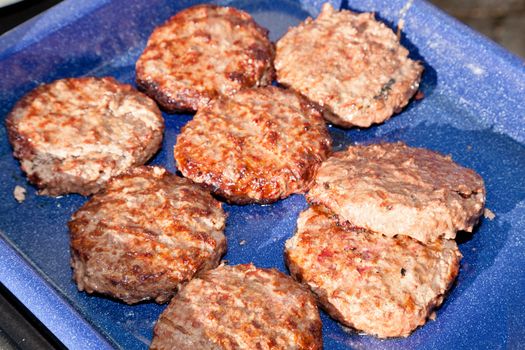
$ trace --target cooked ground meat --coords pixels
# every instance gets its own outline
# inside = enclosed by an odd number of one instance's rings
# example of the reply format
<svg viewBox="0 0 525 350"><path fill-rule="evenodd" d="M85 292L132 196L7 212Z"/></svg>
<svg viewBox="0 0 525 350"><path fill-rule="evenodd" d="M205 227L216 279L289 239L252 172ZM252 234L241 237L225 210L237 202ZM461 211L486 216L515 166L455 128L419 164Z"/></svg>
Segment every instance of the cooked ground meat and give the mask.
<svg viewBox="0 0 525 350"><path fill-rule="evenodd" d="M15 106L7 118L6 122L10 141L14 150L14 156L20 160L22 170L27 174L29 181L38 186L41 194L55 196L72 192L87 195L98 192L103 188L110 177L117 175L131 167L144 164L160 147L163 135L164 123L160 112L154 101L126 84L121 84L112 78L85 77L58 80L49 84L41 85L22 98Z"/></svg>
<svg viewBox="0 0 525 350"><path fill-rule="evenodd" d="M458 230L463 230L471 232L483 211L485 200L485 189L483 179L474 171L456 164L451 158L426 149L409 147L402 143L387 143L364 146L351 146L347 150L336 153L320 166L313 186L307 196L309 202L324 205L339 216L340 220L381 233L387 236L408 235L423 242L433 241L441 237L454 239Z"/></svg>
<svg viewBox="0 0 525 350"><path fill-rule="evenodd" d="M118 298L129 304L151 299L159 303L166 302L182 285L203 271L216 267L226 248L226 239L223 233L226 216L219 202L199 186L186 179L171 174L162 168L141 166L132 169L110 180L105 192L95 195L74 214L69 222L73 275L79 289L90 293L95 292Z"/></svg>
<svg viewBox="0 0 525 350"><path fill-rule="evenodd" d="M277 43L275 66L279 83L295 89L330 112L324 115L333 123L345 127L357 126L367 127L374 123L381 123L402 109L417 90L423 69L421 64L408 58L408 51L401 45L396 35L384 24L375 20L373 12L357 14L347 10L335 11L330 4L325 4L318 18L313 21L310 17L298 26L290 29Z"/></svg>
<svg viewBox="0 0 525 350"><path fill-rule="evenodd" d="M219 195L234 203L269 203L288 196L293 193L302 193L308 189L317 168L330 152L331 141L321 113L317 110L304 98L293 92L273 87L266 87L243 90L230 98L221 98L212 102L209 107L199 110L193 119L182 129L175 146L175 157L179 170L194 181L207 184Z"/></svg>
<svg viewBox="0 0 525 350"><path fill-rule="evenodd" d="M137 85L156 100L165 109L169 112L191 110L196 110L207 105L211 99L224 95L230 95L243 88L268 85L274 78L273 59L275 54L273 45L268 38L268 31L256 24L252 17L243 11L228 7L222 7L208 4L191 7L178 13L161 26L157 27L149 39L145 50L136 63L136 71Z"/></svg>
<svg viewBox="0 0 525 350"><path fill-rule="evenodd" d="M308 289L291 278L273 269L263 269L249 265L223 266L207 272L189 282L172 300L157 322L151 347L152 350L171 349L185 350L206 349L282 349L293 350L306 349L313 350L322 348L322 327L315 299Z"/></svg>
<svg viewBox="0 0 525 350"><path fill-rule="evenodd" d="M454 240L440 239L427 245L406 236L389 237L360 228L347 225L340 225L332 214L322 207L311 207L299 215L297 232L286 244L285 257L292 276L308 285L319 298L321 304L330 315L343 324L382 338L389 337L407 336L417 327L424 324L434 308L441 304L445 294L458 274L461 255Z"/></svg>

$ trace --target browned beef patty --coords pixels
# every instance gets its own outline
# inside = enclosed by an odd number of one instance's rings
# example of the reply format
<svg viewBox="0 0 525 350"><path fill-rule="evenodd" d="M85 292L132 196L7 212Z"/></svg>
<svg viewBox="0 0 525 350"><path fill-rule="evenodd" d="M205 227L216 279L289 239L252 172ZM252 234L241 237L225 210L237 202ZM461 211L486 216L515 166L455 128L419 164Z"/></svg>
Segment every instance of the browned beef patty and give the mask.
<svg viewBox="0 0 525 350"><path fill-rule="evenodd" d="M423 69L421 64L408 58L408 51L400 44L396 35L384 24L375 20L373 12L357 14L347 10L335 11L330 4L325 4L318 18L313 21L310 17L298 26L290 29L277 43L275 66L279 83L295 89L330 112L324 115L333 123L345 127L357 126L367 127L374 123L381 123L402 109L417 90Z"/></svg>
<svg viewBox="0 0 525 350"><path fill-rule="evenodd" d="M154 101L126 84L121 84L112 78L100 78L88 77L58 80L49 84L39 86L21 99L9 114L6 121L9 138L14 150L14 156L20 160L22 170L27 174L29 180L40 188L40 193L55 196L72 192L87 195L97 192L103 188L110 177L117 175L131 167L144 164L160 147L163 135L164 123L160 112Z"/></svg>
<svg viewBox="0 0 525 350"><path fill-rule="evenodd" d="M243 88L268 85L273 80L274 72L273 66L274 48L268 37L268 31L256 24L252 17L245 12L233 8L210 5L198 5L184 10L178 13L161 26L157 27L149 39L146 48L136 64L136 73L137 85L149 95L156 99L160 106L170 112L190 110L196 110L208 104L210 100L223 95L230 95Z"/></svg>
<svg viewBox="0 0 525 350"><path fill-rule="evenodd" d="M331 141L321 114L304 98L293 92L273 87L266 87L243 90L230 98L221 98L212 102L209 107L199 110L193 119L182 129L175 146L175 158L180 171L195 182L207 184L218 194L235 203L269 203L288 196L293 193L301 193L307 190L320 163L328 156L331 146Z"/></svg>
<svg viewBox="0 0 525 350"><path fill-rule="evenodd" d="M440 238L455 238L457 230L463 230L471 232L483 211L485 200L485 189L483 179L474 171L456 164L451 158L426 149L409 147L402 143L386 143L363 146L351 146L347 150L336 153L321 165L311 189L307 196L310 203L322 204L339 216L340 220L381 233L387 236L407 235L424 242L429 242Z"/></svg>
<svg viewBox="0 0 525 350"><path fill-rule="evenodd" d="M161 315L155 327L151 349L161 350L176 349L180 350L211 349L248 349L275 350L282 349L293 350L306 349L313 350L322 348L322 327L315 299L308 289L291 278L273 269L264 269L249 265L222 266L207 272L189 282L172 300L167 308Z"/></svg>
<svg viewBox="0 0 525 350"><path fill-rule="evenodd" d="M332 214L322 207L312 207L301 213L298 222L296 234L286 242L285 257L292 276L308 285L319 298L321 304L330 315L343 324L382 338L389 337L407 336L417 327L424 324L431 311L442 303L444 295L458 274L461 255L454 240L440 239L427 245L406 236L399 236L392 238L356 227L340 225Z"/></svg>
<svg viewBox="0 0 525 350"><path fill-rule="evenodd" d="M199 186L186 179L171 174L162 168L141 166L132 169L110 180L105 192L95 195L73 215L68 225L71 233L71 248L73 275L79 289L90 293L95 292L118 298L129 304L151 299L159 303L166 302L185 283L203 271L216 267L226 248L226 239L223 233L226 216L219 202Z"/></svg>

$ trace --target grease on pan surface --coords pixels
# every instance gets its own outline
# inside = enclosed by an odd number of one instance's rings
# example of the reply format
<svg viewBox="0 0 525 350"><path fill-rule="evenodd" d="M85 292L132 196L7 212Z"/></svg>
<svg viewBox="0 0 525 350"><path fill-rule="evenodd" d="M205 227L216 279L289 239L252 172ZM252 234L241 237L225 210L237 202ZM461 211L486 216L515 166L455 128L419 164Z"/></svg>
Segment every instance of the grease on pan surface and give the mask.
<svg viewBox="0 0 525 350"><path fill-rule="evenodd" d="M110 180L105 191L94 196L75 213L69 223L73 274L79 290L102 293L120 299L129 304L151 299L161 303L168 301L171 296L176 293L180 286L201 272L215 267L226 250L226 239L223 233L226 217L220 203L198 185L188 180L169 173L164 168L143 166L134 168L121 175Z"/></svg>
<svg viewBox="0 0 525 350"><path fill-rule="evenodd" d="M315 298L307 288L286 275L274 269L257 268L251 264L232 266L221 266L205 273L189 282L172 300L161 316L155 327L151 350L172 349L189 350L200 349L281 349L314 350L322 348L321 322Z"/></svg>
<svg viewBox="0 0 525 350"><path fill-rule="evenodd" d="M332 123L345 127L357 126L367 127L374 123L381 123L402 109L417 90L423 69L421 64L408 58L408 50L399 44L399 40L389 27L375 19L373 13L357 14L347 10L337 11L329 4L325 4L317 19L308 18L298 26L290 29L277 43L275 66L279 83L295 89L330 112L325 115Z"/></svg>
<svg viewBox="0 0 525 350"><path fill-rule="evenodd" d="M221 98L212 102L209 107L199 110L193 119L185 125L178 137L174 152L178 168L187 177L197 182L209 185L215 193L234 203L269 203L286 197L293 193L303 193L308 189L317 168L330 152L331 140L321 113L304 98L294 92L271 86L262 88L246 89L229 98Z"/></svg>
<svg viewBox="0 0 525 350"><path fill-rule="evenodd" d="M194 111L207 105L211 99L224 95L230 95L243 88L268 85L273 80L274 74L273 64L274 48L268 37L268 31L258 25L248 13L234 8L211 5L198 5L181 11L155 30L148 41L146 48L136 64L136 77L137 85L156 100L166 111Z"/></svg>
<svg viewBox="0 0 525 350"><path fill-rule="evenodd" d="M112 78L94 78L89 77L64 79L40 86L23 97L13 108L6 121L9 138L14 150L14 156L20 160L21 167L30 181L39 187L41 194L55 196L72 192L87 195L100 191L111 177L119 174L131 167L144 164L159 148L162 142L164 123L160 112L154 101L126 84L121 84Z"/></svg>
<svg viewBox="0 0 525 350"><path fill-rule="evenodd" d="M415 328L424 324L434 308L441 304L445 294L458 274L461 255L455 241L440 239L428 245L406 236L399 236L392 238L360 228L339 224L333 214L321 207L314 206L301 213L297 225L297 233L286 242L285 256L291 273L295 278L306 283L319 298L321 304L330 315L345 325L383 338L388 337L408 336Z"/></svg>
<svg viewBox="0 0 525 350"><path fill-rule="evenodd" d="M430 242L442 237L455 239L457 230L472 231L483 211L485 200L485 188L483 179L474 171L456 164L452 159L433 151L420 148L409 147L400 142L394 143L375 144L364 146L350 146L347 150L334 153L319 169L312 187L307 196L308 201L315 204L322 204L339 216L340 220L381 233L387 236L408 235L423 242Z"/></svg>

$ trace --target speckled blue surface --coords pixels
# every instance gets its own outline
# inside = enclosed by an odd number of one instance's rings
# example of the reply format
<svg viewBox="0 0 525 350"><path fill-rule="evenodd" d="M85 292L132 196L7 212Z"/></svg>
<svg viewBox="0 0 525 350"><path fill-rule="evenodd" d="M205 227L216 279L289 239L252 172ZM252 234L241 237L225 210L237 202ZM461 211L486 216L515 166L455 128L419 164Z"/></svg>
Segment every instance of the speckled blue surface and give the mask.
<svg viewBox="0 0 525 350"><path fill-rule="evenodd" d="M421 1L355 0L342 5L358 11L374 11L391 26L402 16L405 22L403 42L410 50L413 57L423 60L426 67L422 85L425 99L411 103L403 112L386 123L366 130L331 128L335 148L340 149L351 143L402 140L410 145L427 147L453 156L456 161L478 171L485 179L488 192L487 205L496 215L494 220L483 219L473 236L462 235L460 248L464 256L458 281L434 320L418 330L409 338L382 341L344 330L323 313L325 349L485 349L524 348L525 330L525 104L525 69L522 61ZM150 341L154 322L164 307L149 303L131 307L109 299L78 293L71 279L66 221L87 198L75 195L53 198L37 197L35 188L28 184L12 156L4 128L0 128L0 237L0 281L5 285L70 348L106 348L145 349ZM18 98L38 84L63 77L87 75L111 75L124 82L133 82L134 65L153 27L193 1L66 1L39 17L0 37L0 118L4 118ZM232 264L251 262L263 267L275 267L286 272L282 256L284 241L294 233L296 215L306 206L304 197L296 195L270 206L224 206L229 215L226 233L229 245L226 257ZM269 28L273 40L278 39L288 28L307 16L318 12L321 1L240 1L221 1L250 11L259 23ZM184 124L191 119L191 115L165 115L166 129L163 151L151 162L175 171L172 150L176 135ZM27 200L18 205L11 194L16 184L28 189Z"/></svg>

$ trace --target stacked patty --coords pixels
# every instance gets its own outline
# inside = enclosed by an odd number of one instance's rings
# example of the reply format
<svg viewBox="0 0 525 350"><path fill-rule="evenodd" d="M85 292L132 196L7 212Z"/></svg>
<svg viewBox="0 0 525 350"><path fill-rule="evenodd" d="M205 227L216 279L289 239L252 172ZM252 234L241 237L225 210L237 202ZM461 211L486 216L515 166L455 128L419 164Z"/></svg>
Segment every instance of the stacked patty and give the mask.
<svg viewBox="0 0 525 350"><path fill-rule="evenodd" d="M454 238L457 230L472 230L484 207L485 195L483 180L472 170L459 166L449 158L428 150L409 147L402 143L353 146L336 153L321 165L307 198L313 206L300 214L296 234L286 243L285 254L287 264L293 276L309 285L329 314L341 323L380 337L408 336L416 327L425 323L432 310L441 304L445 294L457 275L461 256L455 241L447 238Z"/></svg>
<svg viewBox="0 0 525 350"><path fill-rule="evenodd" d="M357 126L367 127L374 123L381 123L402 109L417 90L423 69L421 64L408 58L408 50L400 45L398 37L384 24L375 20L373 12L357 14L347 10L337 11L327 2L316 20L309 18L298 26L290 29L276 44L276 54L275 65L278 82L299 92L329 111L325 115L330 122L345 127Z"/></svg>
<svg viewBox="0 0 525 350"><path fill-rule="evenodd" d="M476 173L455 163L451 158L426 149L409 147L400 142L349 147L345 152L337 152L320 167L307 199L311 203L324 205L336 214L343 221L378 232L390 237L398 235L408 235L425 243L441 238L454 239L458 230L471 232L483 211L485 199L485 191L483 179Z"/></svg>
<svg viewBox="0 0 525 350"><path fill-rule="evenodd" d="M161 167L142 167L134 168L110 180L105 191L94 196L75 213L69 222L73 275L79 290L102 293L120 299L129 304L151 299L159 303L166 302L182 285L201 272L215 267L226 250L226 239L223 233L226 216L220 203L199 186L186 179L171 174Z"/></svg>
<svg viewBox="0 0 525 350"><path fill-rule="evenodd" d="M245 12L229 7L223 7L212 5L201 5L188 8L178 13L156 29L150 37L146 48L136 63L136 75L137 85L156 100L164 109L171 112L180 111L194 111L205 106L214 98L232 95L243 88L269 85L273 79L274 73L273 64L274 48L268 37L268 31L256 24L252 17Z"/></svg>
<svg viewBox="0 0 525 350"><path fill-rule="evenodd" d="M164 123L160 112L154 101L126 84L118 83L114 78L101 78L87 77L64 79L40 86L23 97L15 106L6 119L9 138L14 150L14 156L20 160L22 169L27 175L29 180L40 188L40 193L53 196L70 193L91 194L102 190L110 177L117 175L134 166L144 164L160 147L163 135Z"/></svg>
<svg viewBox="0 0 525 350"><path fill-rule="evenodd" d="M322 348L321 323L315 299L308 289L277 270L257 268L250 264L233 266L221 266L205 273L189 282L172 300L160 317L155 327L151 349L178 349L182 350L209 349L306 349L313 350Z"/></svg>
<svg viewBox="0 0 525 350"><path fill-rule="evenodd" d="M209 106L198 111L194 118L182 130L177 139L174 152L179 170L187 177L198 183L205 183L217 194L234 203L269 203L286 197L293 193L303 193L308 189L320 163L327 158L331 147L331 140L321 114L309 101L294 92L271 86L262 88L245 89L231 97L218 98Z"/></svg>

